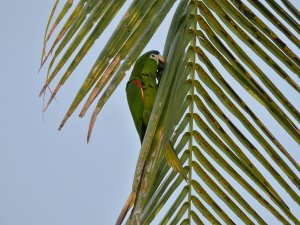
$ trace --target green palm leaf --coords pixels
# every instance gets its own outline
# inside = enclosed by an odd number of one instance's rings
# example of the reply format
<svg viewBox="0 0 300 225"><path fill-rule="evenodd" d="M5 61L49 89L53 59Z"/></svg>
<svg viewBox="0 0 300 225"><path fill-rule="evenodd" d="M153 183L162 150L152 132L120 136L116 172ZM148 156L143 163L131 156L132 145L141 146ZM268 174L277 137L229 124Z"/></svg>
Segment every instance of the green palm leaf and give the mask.
<svg viewBox="0 0 300 225"><path fill-rule="evenodd" d="M292 3L286 0L279 1L269 0L263 3L256 0L215 0L189 1L181 0L178 4L167 36L164 52L166 64L151 117L141 149L136 169L130 197L134 203L127 220L126 224L149 224L156 220L160 224L234 224L238 223L255 224L269 224L269 215L275 221L285 224L299 224L300 196L300 166L292 154L265 123L266 119L257 114L256 107L260 107L263 112L287 134L296 145L300 143L300 133L299 128L300 114L295 104L275 80L280 80L293 92L299 94L300 61L299 57L300 47L300 13ZM120 22L96 60L60 125L60 130L87 95L89 95L80 113L82 118L95 100L98 101L93 113L88 132L89 139L98 114L149 41L176 1L172 0L133 0ZM42 58L42 64L50 57L47 80L40 94L44 93L49 85L59 76L63 67L68 65L50 98L47 107L63 85L69 78L96 41L108 27L126 1L87 0L79 1L54 40L48 53L45 48L54 30L63 20L74 1L67 1L49 31L50 24L59 1L55 3L46 28ZM170 169L163 156L164 146L170 139L188 175L187 181Z"/></svg>

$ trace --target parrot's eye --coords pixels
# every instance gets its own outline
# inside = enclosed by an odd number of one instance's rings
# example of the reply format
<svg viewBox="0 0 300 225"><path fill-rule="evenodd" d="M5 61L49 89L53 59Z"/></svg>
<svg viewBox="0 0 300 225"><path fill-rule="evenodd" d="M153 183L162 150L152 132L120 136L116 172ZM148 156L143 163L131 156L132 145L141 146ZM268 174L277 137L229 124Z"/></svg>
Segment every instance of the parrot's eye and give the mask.
<svg viewBox="0 0 300 225"><path fill-rule="evenodd" d="M155 54L151 54L150 57L151 58L155 59L156 57L156 55Z"/></svg>

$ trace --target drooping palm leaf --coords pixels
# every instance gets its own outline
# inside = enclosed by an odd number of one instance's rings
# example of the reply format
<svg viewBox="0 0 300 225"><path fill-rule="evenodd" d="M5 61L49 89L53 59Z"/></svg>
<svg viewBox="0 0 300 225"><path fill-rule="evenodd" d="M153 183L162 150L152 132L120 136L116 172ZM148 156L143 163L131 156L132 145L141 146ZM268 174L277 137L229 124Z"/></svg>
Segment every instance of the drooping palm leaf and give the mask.
<svg viewBox="0 0 300 225"><path fill-rule="evenodd" d="M190 115L192 126L196 124L215 145L227 155L241 169L251 178L258 179L255 183L264 189L275 205L279 207L281 211L277 210L242 177L219 155L200 133L189 127L191 130L189 134L192 140L192 145L195 142L213 159L232 176L252 195L279 220L285 223L289 223L281 213L283 212L288 218L296 224L299 223L299 219L288 209L288 207L281 198L279 193L266 182L264 178L241 151L236 151L239 147L232 141L227 142L229 137L219 123L215 116L209 113L209 108L235 131L235 134L252 154L258 154L256 157L286 190L299 206L299 195L277 172L268 162L264 157L238 129L214 102L205 90L193 75L194 79L190 82L194 88L190 97L194 103L191 103L190 109L193 116ZM198 146L189 146L189 151L193 151L194 156L192 160L198 159L198 163L192 161L188 166L205 182L216 195L226 203L243 222L253 224L245 214L239 211L235 205L209 177L201 167L202 166L214 176L219 181L224 180L218 184L223 186L240 205L260 223L265 224L267 223L253 210L241 196L237 194L234 190L222 176L218 174L214 167L201 152ZM197 63L190 63L198 73L198 77L207 85L209 80L208 87L218 95L224 105L233 113L237 116L247 129L251 128L250 132L255 135L262 145L282 170L287 171L287 175L295 185L299 188L299 177L290 169L276 152L263 137L260 133L234 105L214 82L203 68ZM263 132L267 133L271 140L279 143L265 127L261 121L252 113L241 99L226 82L205 54L204 49L212 53L213 44L209 40L211 36L204 36L202 31L192 27L194 31L195 37L199 38L199 42L206 41L209 47L205 46L203 50L199 47L190 47L209 70L219 77L214 76L223 88L226 84L227 90L231 90L231 97L238 100L238 104L242 103L241 107L245 108L260 126ZM229 218L227 214L213 207L216 203L208 196L203 188L195 181L191 181L192 184L187 185L190 192L197 192L202 199L214 209L215 213L219 214L223 221L227 223L234 223ZM200 112L208 121L211 120L210 125L223 139L228 145L227 147L205 123L198 114L194 112L193 104L195 104ZM258 96L263 90L253 82L253 79L249 79L248 83L244 86L246 90L254 90L249 93ZM207 21L212 22L212 14L204 13L203 12L209 8L200 0L197 4L202 13L208 17ZM222 63L229 68L239 61L235 59L230 64L223 59L221 54L215 54ZM277 144L277 145L288 157L299 171L299 166L292 158L282 146ZM243 81L242 75L247 75L245 69L239 75L237 70L233 76L238 80ZM270 102L261 98L256 98L267 107ZM156 209L161 209L163 205L157 200L152 200L159 203L153 212L157 213ZM208 29L207 24L199 23L200 29L204 30ZM189 207L188 219L192 218L193 207ZM203 104L198 95L203 97L207 103L208 107ZM297 141L299 137L297 133L299 130L295 128L296 134L292 133ZM170 195L167 190L161 199ZM191 193L198 205L200 201ZM191 204L191 199L186 199L186 203ZM258 87L256 90L249 85L255 85ZM299 119L297 110L294 118ZM296 70L299 74L299 63ZM294 174L292 179L288 173ZM216 221L210 217L208 221ZM199 16L194 19L199 22ZM197 217L194 222L200 222ZM282 119L287 116L284 113ZM146 206L146 209L154 208ZM146 219L146 225L150 221ZM150 217L154 215L149 212ZM155 194L153 198L158 198ZM181 205L185 205L184 200ZM210 4L215 1L209 1ZM205 21L205 17L201 21ZM214 52L218 53L216 49Z"/></svg>
<svg viewBox="0 0 300 225"><path fill-rule="evenodd" d="M173 17L165 44L164 55L167 61L149 125L142 145L133 183L131 197L135 201L126 224L149 224L161 214L160 224L204 224L208 222L218 224L233 224L241 222L249 224L268 224L269 220L266 215L273 215L273 219L285 224L299 224L300 196L300 166L293 157L291 149L286 149L265 123L265 118L260 117L247 99L251 98L290 136L292 141L299 145L300 141L299 121L300 115L297 108L281 87L274 83L274 78L286 83L289 89L299 94L300 61L299 18L300 13L292 3L286 0L279 1L269 0L264 3L256 0L213 0L191 1L181 0ZM175 4L175 0L134 0L99 56L80 89L61 124L60 129L89 92L91 92L79 116L84 116L94 100L98 100L92 116L88 133L89 140L97 115L124 77L126 72L141 53L171 8ZM54 53L49 66L47 79L41 94L58 75L64 65L71 59L69 66L58 83L49 101L50 102L109 24L126 1L87 0L79 2L63 26L49 51ZM187 182L177 174L171 171L163 156L164 145L168 140L172 141L188 174ZM67 11L72 1L68 1L53 26L55 28ZM45 46L53 30L48 34L48 27L45 36ZM43 51L43 61L51 56ZM291 208L290 201L297 205ZM75 50L80 46L79 52L75 54ZM249 198L255 202L251 204Z"/></svg>

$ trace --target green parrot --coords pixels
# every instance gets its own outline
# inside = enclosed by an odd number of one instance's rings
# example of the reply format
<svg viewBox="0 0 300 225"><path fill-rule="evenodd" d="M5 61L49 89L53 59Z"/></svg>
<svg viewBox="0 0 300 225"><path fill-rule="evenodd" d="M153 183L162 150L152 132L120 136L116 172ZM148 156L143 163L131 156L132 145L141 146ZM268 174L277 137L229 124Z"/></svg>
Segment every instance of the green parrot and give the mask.
<svg viewBox="0 0 300 225"><path fill-rule="evenodd" d="M126 87L126 91L128 104L134 121L135 126L139 135L141 143L143 141L150 117L157 93L158 87L158 82L160 79L161 71L164 67L165 62L164 57L160 55L158 51L149 51L138 58L135 64L132 72ZM186 175L184 171L181 163L177 156L171 143L169 141L166 145L164 152L164 155L168 163L174 170L178 172L186 179L187 179Z"/></svg>
<svg viewBox="0 0 300 225"><path fill-rule="evenodd" d="M163 56L159 55L159 51L149 51L138 58L135 64L132 72L128 82L126 86L126 91L128 103L133 119L136 128L140 138L141 143L143 141L150 117L157 93L158 88L158 84L160 80L165 61ZM181 163L177 156L171 143L169 141L165 146L164 155L168 163L174 170L178 172L187 180L187 177L185 173ZM136 193L132 192L129 196L123 207L121 212L117 220L116 225L120 225L121 224L130 208L134 205Z"/></svg>

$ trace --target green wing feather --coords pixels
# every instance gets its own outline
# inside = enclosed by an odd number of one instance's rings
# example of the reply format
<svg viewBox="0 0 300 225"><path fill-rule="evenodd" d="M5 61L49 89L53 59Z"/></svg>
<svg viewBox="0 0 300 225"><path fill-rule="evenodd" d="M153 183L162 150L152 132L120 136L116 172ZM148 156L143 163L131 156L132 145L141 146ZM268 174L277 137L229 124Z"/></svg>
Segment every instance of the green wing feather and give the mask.
<svg viewBox="0 0 300 225"><path fill-rule="evenodd" d="M141 143L145 134L146 128L145 124L143 122L144 101L144 93L141 85L141 81L140 81L136 79L131 79L133 80L129 80L126 86L126 92L128 104L132 115L133 120L141 141Z"/></svg>

